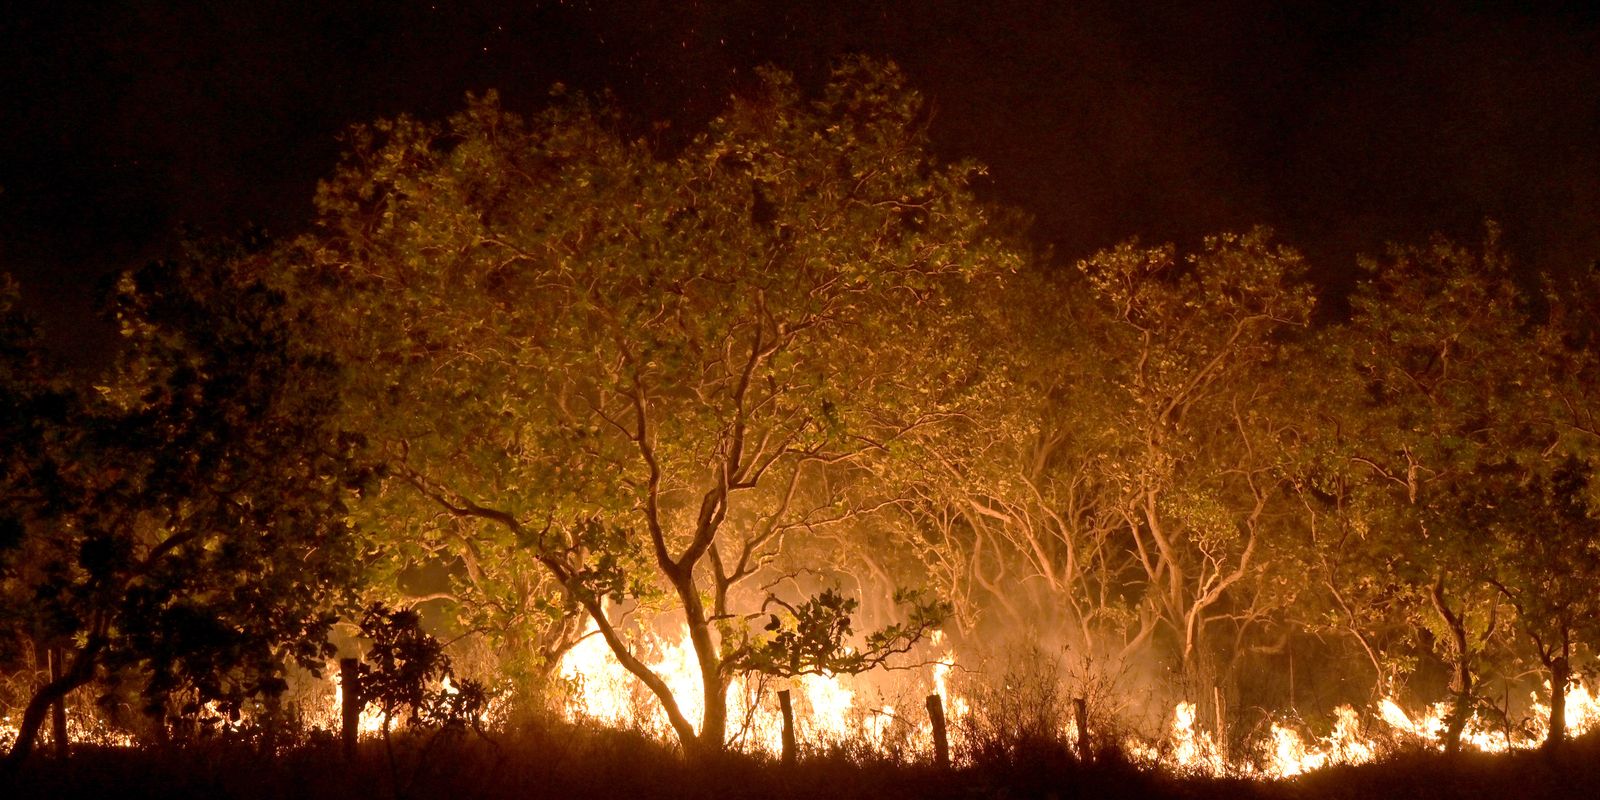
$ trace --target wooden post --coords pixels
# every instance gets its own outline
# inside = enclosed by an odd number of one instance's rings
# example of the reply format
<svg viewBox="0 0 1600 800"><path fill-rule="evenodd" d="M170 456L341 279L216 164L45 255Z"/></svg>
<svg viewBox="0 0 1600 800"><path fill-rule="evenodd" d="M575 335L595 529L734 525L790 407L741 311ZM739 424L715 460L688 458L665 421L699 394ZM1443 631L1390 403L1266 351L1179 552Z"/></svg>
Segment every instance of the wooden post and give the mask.
<svg viewBox="0 0 1600 800"><path fill-rule="evenodd" d="M796 762L796 740L795 736L791 694L789 690L780 690L778 694L783 723L782 738L782 763L790 766Z"/></svg>
<svg viewBox="0 0 1600 800"><path fill-rule="evenodd" d="M936 693L928 696L926 702L927 708L932 726L936 765L942 768L948 767L950 762L945 717L940 696Z"/></svg>
<svg viewBox="0 0 1600 800"><path fill-rule="evenodd" d="M1228 749L1228 740L1226 726L1225 710L1221 685L1214 685L1213 689L1216 724L1217 743L1220 751L1226 753Z"/></svg>
<svg viewBox="0 0 1600 800"><path fill-rule="evenodd" d="M1077 750L1080 761L1087 762L1093 759L1093 754L1090 741L1085 697L1076 697L1073 702L1077 734Z"/></svg>
<svg viewBox="0 0 1600 800"><path fill-rule="evenodd" d="M267 695L265 715L262 724L262 735L259 742L260 748L260 753L270 757L276 753L276 745L281 713L281 695L275 693Z"/></svg>
<svg viewBox="0 0 1600 800"><path fill-rule="evenodd" d="M359 673L359 660L355 658L342 658L340 662L340 682L342 699L341 708L341 730L345 758L353 761L356 756L357 740L362 703Z"/></svg>
<svg viewBox="0 0 1600 800"><path fill-rule="evenodd" d="M53 703L51 707L52 735L55 755L61 759L68 757L69 745L65 708L66 696L64 695ZM47 649L48 670L52 682L59 680L62 675L62 654L60 646L53 646Z"/></svg>

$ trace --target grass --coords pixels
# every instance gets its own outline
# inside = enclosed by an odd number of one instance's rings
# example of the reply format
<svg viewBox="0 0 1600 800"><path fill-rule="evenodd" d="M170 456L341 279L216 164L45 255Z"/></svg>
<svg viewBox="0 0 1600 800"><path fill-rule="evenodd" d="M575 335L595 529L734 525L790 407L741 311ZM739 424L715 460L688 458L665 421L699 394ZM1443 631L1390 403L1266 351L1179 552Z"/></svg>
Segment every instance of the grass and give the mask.
<svg viewBox="0 0 1600 800"><path fill-rule="evenodd" d="M1600 736L1577 741L1561 754L1527 752L1496 756L1410 753L1363 766L1334 768L1275 783L1179 776L1131 764L1109 750L1093 764L1082 764L1062 746L1044 741L996 752L954 770L896 761L842 748L812 754L788 767L759 756L729 755L707 762L687 764L674 749L638 735L543 722L526 724L487 740L468 733L397 736L387 748L382 741L364 741L354 763L346 762L336 742L322 737L267 756L245 741L215 741L169 748L82 748L65 762L39 756L0 789L5 798L212 798L326 800L586 800L590 798L706 798L882 800L905 798L1057 798L1237 798L1267 800L1331 800L1347 798L1541 798L1600 797Z"/></svg>

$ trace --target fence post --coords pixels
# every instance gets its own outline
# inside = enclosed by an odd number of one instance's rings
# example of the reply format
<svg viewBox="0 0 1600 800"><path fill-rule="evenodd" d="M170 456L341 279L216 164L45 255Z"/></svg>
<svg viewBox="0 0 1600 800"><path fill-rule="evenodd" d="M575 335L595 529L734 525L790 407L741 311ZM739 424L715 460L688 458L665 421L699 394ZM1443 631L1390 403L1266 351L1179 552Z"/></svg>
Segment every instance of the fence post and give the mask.
<svg viewBox="0 0 1600 800"><path fill-rule="evenodd" d="M266 708L262 722L262 735L259 749L261 753L269 757L275 756L276 746L280 724L280 718L282 714L281 695L276 693L269 693L265 699Z"/></svg>
<svg viewBox="0 0 1600 800"><path fill-rule="evenodd" d="M793 765L796 760L796 743L791 695L790 690L780 690L778 694L783 723L782 738L782 762L787 765Z"/></svg>
<svg viewBox="0 0 1600 800"><path fill-rule="evenodd" d="M1087 716L1087 706L1085 697L1078 697L1073 699L1074 712L1077 734L1077 750L1080 761L1087 762L1093 759L1093 752L1089 737L1089 728Z"/></svg>
<svg viewBox="0 0 1600 800"><path fill-rule="evenodd" d="M932 727L936 765L940 767L948 767L950 762L945 717L941 697L936 693L928 696L926 702L928 712Z"/></svg>
<svg viewBox="0 0 1600 800"><path fill-rule="evenodd" d="M340 660L341 712L341 729L344 753L347 760L354 760L356 755L357 740L362 703L359 673L359 660L355 658L344 658Z"/></svg>
<svg viewBox="0 0 1600 800"><path fill-rule="evenodd" d="M1220 752L1228 753L1228 732L1226 726L1226 712L1223 693L1220 685L1214 685L1213 689L1217 736Z"/></svg>

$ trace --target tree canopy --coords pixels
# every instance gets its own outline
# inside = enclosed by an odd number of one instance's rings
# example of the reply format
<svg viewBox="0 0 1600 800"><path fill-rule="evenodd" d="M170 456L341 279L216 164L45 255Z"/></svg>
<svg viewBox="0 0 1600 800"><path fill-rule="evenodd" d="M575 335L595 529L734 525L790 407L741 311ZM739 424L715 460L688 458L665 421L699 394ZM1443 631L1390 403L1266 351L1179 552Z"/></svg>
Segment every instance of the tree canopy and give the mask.
<svg viewBox="0 0 1600 800"><path fill-rule="evenodd" d="M982 168L933 156L924 103L892 65L850 58L813 93L777 69L756 74L703 129L668 138L625 117L609 99L555 91L537 111L518 114L489 92L442 122L401 116L353 128L341 166L319 187L313 229L291 240L205 245L121 276L109 300L124 342L113 369L90 378L52 369L8 281L0 293L0 666L22 665L29 647L61 655L59 675L33 683L14 757L26 755L50 703L91 682L109 697L139 696L151 731L273 700L291 663L319 671L340 618L364 640L366 700L419 721L460 722L488 701L486 684L455 681L447 641L489 641L497 668L533 701L548 697L562 655L592 635L651 692L687 753L708 754L739 738L730 687L751 673L800 681L894 665L938 625L964 655L991 656L1020 640L1089 686L1198 703L1219 741L1248 735L1228 717L1394 696L1449 703L1438 739L1455 750L1474 716L1512 721L1512 688L1542 691L1552 746L1565 738L1564 693L1596 660L1600 549L1600 271L1563 282L1512 268L1491 223L1476 246L1434 238L1367 259L1350 294L1324 312L1301 255L1263 227L1212 236L1192 247L1128 240L1070 264L1030 248L1021 215L980 199ZM674 688L649 650L656 628L682 624L693 655L698 697Z"/></svg>
<svg viewBox="0 0 1600 800"><path fill-rule="evenodd" d="M777 558L791 534L865 520L875 509L856 488L962 414L964 398L982 389L953 299L965 285L1015 268L1018 259L1001 241L969 189L976 167L938 164L928 152L920 101L894 68L853 60L840 67L818 100L806 99L788 76L769 70L687 146L668 152L625 135L603 101L564 97L530 120L505 111L490 94L441 127L403 118L359 130L346 165L319 192L321 234L307 243L307 279L325 289L317 303L329 341L361 361L358 411L392 463L394 488L433 507L416 515L428 541L458 543L478 562L490 552L542 568L523 591L554 587L583 609L624 665L656 692L684 743L722 746L727 683L760 633L741 620L762 610L760 595L739 597L738 587ZM702 673L705 716L695 725L629 643L618 615L636 607L669 609L685 618ZM897 634L917 637L932 620L924 621Z"/></svg>
<svg viewBox="0 0 1600 800"><path fill-rule="evenodd" d="M172 716L235 715L246 701L280 694L290 664L319 670L329 654L328 629L353 597L361 552L349 521L349 504L369 473L356 458L358 438L333 426L337 387L335 365L293 334L284 297L250 276L256 258L233 248L210 248L122 275L111 302L127 346L115 369L93 388L40 374L18 322L7 320L5 401L22 429L8 443L4 517L9 535L0 565L7 637L61 650L70 659L62 675L37 690L26 710L12 760L25 757L48 704L97 678L111 691L124 684L144 698L144 710L161 729Z"/></svg>

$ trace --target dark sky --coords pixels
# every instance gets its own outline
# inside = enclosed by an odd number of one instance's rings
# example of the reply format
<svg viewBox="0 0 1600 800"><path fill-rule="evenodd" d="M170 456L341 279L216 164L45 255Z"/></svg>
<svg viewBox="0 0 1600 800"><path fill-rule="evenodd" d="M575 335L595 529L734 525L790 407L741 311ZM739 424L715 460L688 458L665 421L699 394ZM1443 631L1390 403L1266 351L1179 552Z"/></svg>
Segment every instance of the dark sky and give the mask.
<svg viewBox="0 0 1600 800"><path fill-rule="evenodd" d="M714 112L756 64L775 63L814 83L840 53L867 53L896 59L935 105L934 134L944 156L975 158L990 165L989 195L1034 213L1039 235L1069 261L1129 236L1191 243L1203 234L1265 222L1312 258L1319 278L1336 289L1347 282L1357 254L1438 231L1474 240L1485 217L1502 221L1515 254L1528 269L1573 270L1600 257L1600 4L1338 2L1334 3L810 2L363 2L244 2L60 2L9 10L0 19L0 269L14 273L68 355L93 361L107 331L86 324L92 286L105 273L161 255L182 223L224 233L251 221L284 235L306 224L314 183L338 158L338 135L348 124L403 112L438 118L460 107L465 92L497 87L513 108L532 109L556 80L583 89L611 88L629 113L689 128Z"/></svg>

